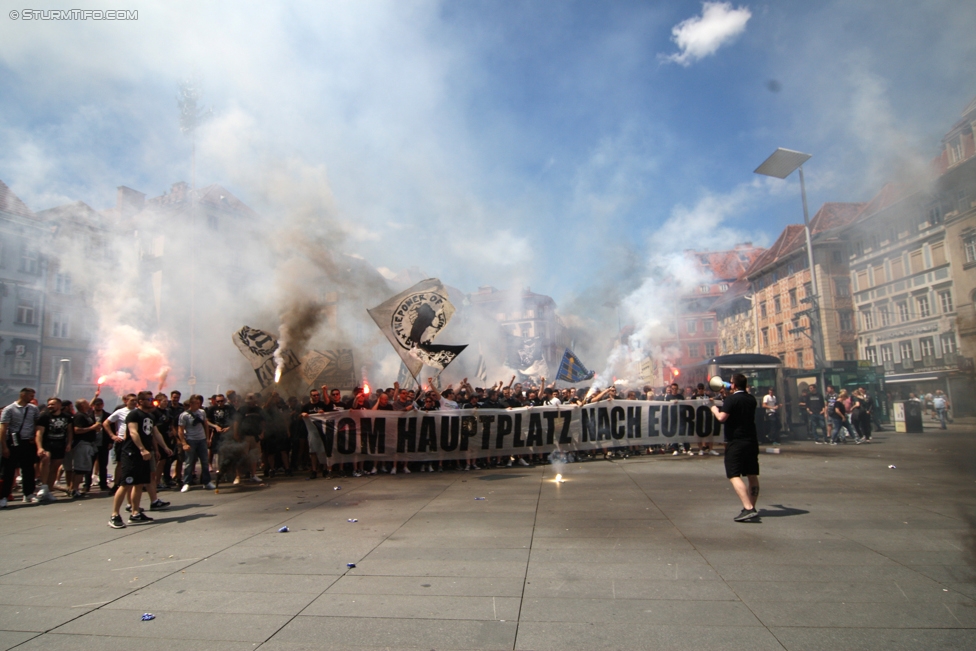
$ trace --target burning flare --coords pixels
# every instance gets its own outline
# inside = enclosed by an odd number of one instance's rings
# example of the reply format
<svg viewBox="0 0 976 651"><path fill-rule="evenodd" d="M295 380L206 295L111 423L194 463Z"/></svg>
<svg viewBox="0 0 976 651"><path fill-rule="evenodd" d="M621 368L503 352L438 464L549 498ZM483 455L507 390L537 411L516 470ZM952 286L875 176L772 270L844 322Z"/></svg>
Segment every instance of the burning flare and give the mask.
<svg viewBox="0 0 976 651"><path fill-rule="evenodd" d="M554 482L557 483L563 483L564 481L561 474L557 474L555 477Z"/></svg>

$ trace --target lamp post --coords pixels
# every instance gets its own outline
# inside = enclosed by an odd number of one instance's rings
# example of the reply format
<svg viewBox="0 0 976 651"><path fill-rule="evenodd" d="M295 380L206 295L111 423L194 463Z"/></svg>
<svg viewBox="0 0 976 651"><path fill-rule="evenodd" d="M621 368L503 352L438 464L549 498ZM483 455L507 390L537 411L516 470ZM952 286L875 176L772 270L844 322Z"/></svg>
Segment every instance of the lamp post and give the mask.
<svg viewBox="0 0 976 651"><path fill-rule="evenodd" d="M803 169L802 165L813 156L808 154L778 147L753 173L784 179L795 171L799 170L807 255L811 278L811 294L802 300L810 303L809 322L815 336L811 336L815 367L818 371L820 391L825 392L825 345L820 318L819 299L820 293L813 252L811 232Z"/></svg>

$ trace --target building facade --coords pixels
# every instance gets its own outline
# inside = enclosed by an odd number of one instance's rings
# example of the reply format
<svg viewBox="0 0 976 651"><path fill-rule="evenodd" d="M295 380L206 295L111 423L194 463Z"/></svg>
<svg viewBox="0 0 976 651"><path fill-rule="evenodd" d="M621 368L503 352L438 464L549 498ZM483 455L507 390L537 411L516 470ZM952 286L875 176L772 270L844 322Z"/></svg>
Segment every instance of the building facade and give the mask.
<svg viewBox="0 0 976 651"><path fill-rule="evenodd" d="M663 382L670 382L675 369L696 364L720 354L721 334L716 306L725 303L725 298L754 262L766 251L747 242L736 245L732 250L714 252L689 250L684 253L691 263L697 268L696 275L703 279L692 291L677 297L673 306L673 316L669 324L669 336L658 342L664 358L661 365Z"/></svg>
<svg viewBox="0 0 976 651"><path fill-rule="evenodd" d="M810 317L815 304L804 229L802 225L788 225L770 248L748 269L747 276L753 292L755 333L759 353L779 357L788 368L812 369L816 366L814 357L815 323ZM842 235L843 228L849 225L863 208L863 204L849 203L825 203L811 221L811 236L819 290L817 302L824 343L825 362L857 359L856 330L852 308L847 248Z"/></svg>
<svg viewBox="0 0 976 651"><path fill-rule="evenodd" d="M40 377L42 318L45 308L45 287L47 280L47 260L44 254L50 237L50 229L0 180L0 360L0 399L6 405L15 398L23 386L37 387Z"/></svg>
<svg viewBox="0 0 976 651"><path fill-rule="evenodd" d="M931 183L886 186L871 203L848 233L851 244L851 276L860 328L858 345L862 358L884 367L886 383L894 399L924 395L940 389L947 393L958 414L976 413L973 397L973 354L976 350L976 317L972 311L976 277L971 270L976 264L976 221L973 214L973 201L976 196L976 160L973 156L972 125L976 117L976 105L969 105L963 120L943 139L943 153L934 161L935 177Z"/></svg>

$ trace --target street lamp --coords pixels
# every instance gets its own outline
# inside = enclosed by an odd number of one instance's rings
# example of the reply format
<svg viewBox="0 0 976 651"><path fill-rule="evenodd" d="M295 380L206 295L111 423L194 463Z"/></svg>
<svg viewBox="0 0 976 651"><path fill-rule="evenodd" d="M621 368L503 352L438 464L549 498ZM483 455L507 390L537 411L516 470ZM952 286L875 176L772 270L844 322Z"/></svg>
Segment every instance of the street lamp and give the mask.
<svg viewBox="0 0 976 651"><path fill-rule="evenodd" d="M824 367L825 363L825 347L822 328L820 326L819 287L814 260L809 216L804 177L802 165L812 157L808 154L778 147L754 172L758 174L784 179L798 169L799 174L804 221L807 257L811 275L811 295L804 300L810 303L809 319L811 327L816 333L817 337L811 337L815 366L820 368L820 390L825 391Z"/></svg>

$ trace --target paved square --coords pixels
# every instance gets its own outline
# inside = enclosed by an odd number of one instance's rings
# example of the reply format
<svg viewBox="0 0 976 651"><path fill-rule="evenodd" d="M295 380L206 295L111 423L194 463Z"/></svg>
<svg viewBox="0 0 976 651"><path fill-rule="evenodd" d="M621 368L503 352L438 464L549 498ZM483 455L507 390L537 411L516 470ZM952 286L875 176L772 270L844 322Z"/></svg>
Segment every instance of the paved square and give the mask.
<svg viewBox="0 0 976 651"><path fill-rule="evenodd" d="M13 505L0 515L0 649L213 649L217 650L384 649L511 649L565 651L599 649L976 649L976 447L972 425L955 425L949 432L918 435L879 433L871 445L817 446L807 442L783 444L781 455L762 455L761 522L737 524L731 520L740 508L724 475L721 458L649 457L568 465L565 484L554 484L550 467L318 480L287 479L261 489L166 493L174 507L154 515L156 522L119 531L108 528L109 500L96 498L38 506Z"/></svg>

